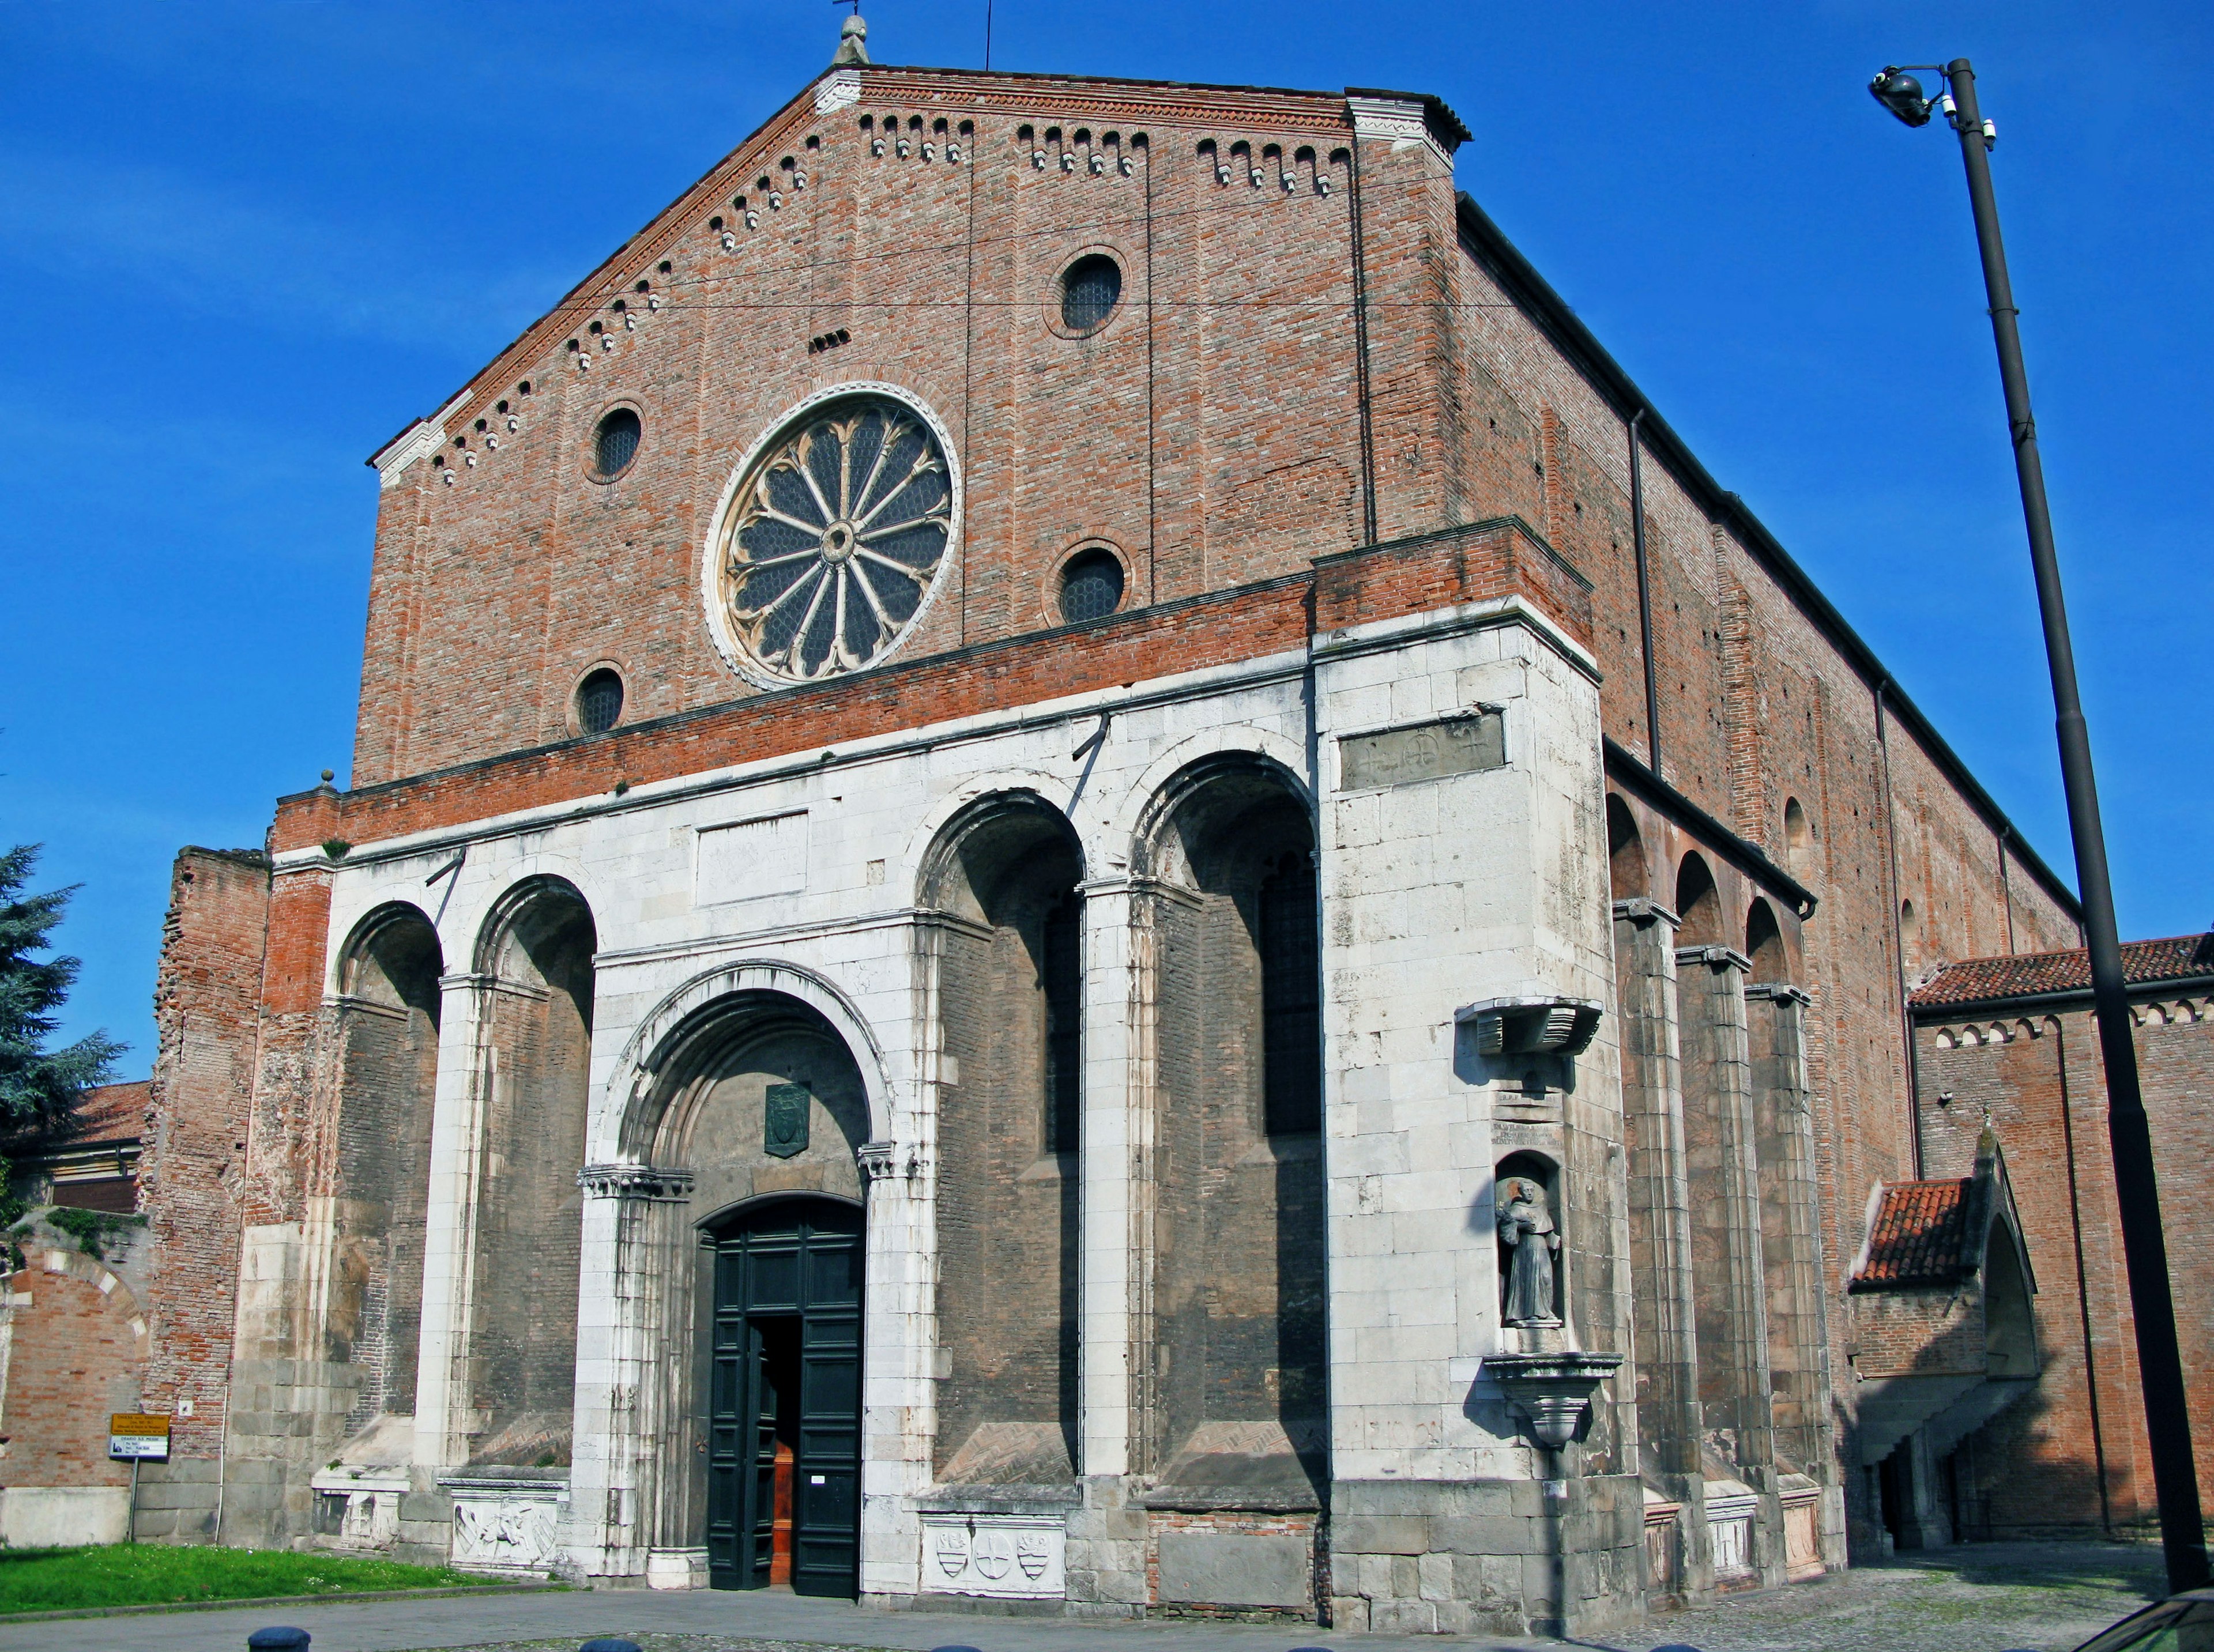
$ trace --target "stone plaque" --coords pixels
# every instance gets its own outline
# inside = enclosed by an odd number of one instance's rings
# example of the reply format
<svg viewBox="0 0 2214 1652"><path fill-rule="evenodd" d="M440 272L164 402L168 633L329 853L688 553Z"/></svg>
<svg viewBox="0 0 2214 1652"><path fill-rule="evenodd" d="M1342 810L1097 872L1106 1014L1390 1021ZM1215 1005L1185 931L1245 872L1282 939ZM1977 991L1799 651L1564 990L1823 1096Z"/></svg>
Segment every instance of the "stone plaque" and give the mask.
<svg viewBox="0 0 2214 1652"><path fill-rule="evenodd" d="M1250 1535L1196 1531L1161 1533L1158 1544L1159 1599L1165 1603L1295 1607L1312 1606L1313 1599L1312 1544L1295 1535Z"/></svg>
<svg viewBox="0 0 2214 1652"><path fill-rule="evenodd" d="M1340 790L1359 790L1501 768L1506 765L1503 715L1489 710L1448 717L1430 722L1341 738Z"/></svg>
<svg viewBox="0 0 2214 1652"><path fill-rule="evenodd" d="M805 1150L809 1143L810 1094L804 1085L776 1082L767 1087L765 1105L764 1149L770 1155L789 1159Z"/></svg>

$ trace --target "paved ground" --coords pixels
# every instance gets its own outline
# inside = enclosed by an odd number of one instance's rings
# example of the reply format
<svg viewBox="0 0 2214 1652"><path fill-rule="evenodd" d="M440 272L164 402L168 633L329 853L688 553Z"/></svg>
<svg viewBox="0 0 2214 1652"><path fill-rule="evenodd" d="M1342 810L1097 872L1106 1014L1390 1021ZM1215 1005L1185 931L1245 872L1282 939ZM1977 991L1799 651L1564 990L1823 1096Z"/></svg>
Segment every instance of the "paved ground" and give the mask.
<svg viewBox="0 0 2214 1652"><path fill-rule="evenodd" d="M239 1652L253 1629L283 1623L309 1630L315 1652L570 1652L590 1636L625 1634L651 1652L832 1652L851 1648L916 1652L957 1642L989 1652L1284 1652L1296 1645L1334 1646L1352 1652L1441 1652L1441 1639L1350 1636L1242 1625L1110 1623L879 1611L778 1594L657 1594L615 1591L374 1602L0 1625L0 1652ZM2123 1545L1992 1545L1943 1551L1656 1619L1637 1634L1583 1645L1625 1652L1686 1643L1712 1652L2063 1652L2158 1594L2158 1551ZM1455 1638L1443 1644L1468 1648L1540 1644Z"/></svg>

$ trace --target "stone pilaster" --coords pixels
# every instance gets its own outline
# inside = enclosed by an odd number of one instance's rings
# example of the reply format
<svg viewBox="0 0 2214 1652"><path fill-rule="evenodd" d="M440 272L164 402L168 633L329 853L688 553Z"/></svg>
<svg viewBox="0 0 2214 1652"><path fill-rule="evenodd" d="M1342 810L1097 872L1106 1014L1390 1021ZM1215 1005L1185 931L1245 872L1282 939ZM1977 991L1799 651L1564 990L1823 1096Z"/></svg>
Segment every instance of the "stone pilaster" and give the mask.
<svg viewBox="0 0 2214 1652"><path fill-rule="evenodd" d="M1675 946L1678 915L1656 902L1642 898L1613 903L1629 1186L1635 1366L1643 1482L1665 1501L1679 1505L1667 1548L1655 1557L1651 1586L1659 1593L1697 1596L1712 1588L1712 1564L1705 1516L1690 1194L1686 1167Z"/></svg>
<svg viewBox="0 0 2214 1652"><path fill-rule="evenodd" d="M1709 1509L1718 1583L1756 1579L1765 1587L1784 1581L1781 1510L1777 1494L1759 1179L1745 986L1750 960L1728 947L1703 944L1677 949L1686 1159L1691 1210L1692 1262L1698 1307L1696 1329L1705 1464L1709 1478L1735 1478L1758 1496L1740 1558L1713 1523L1721 1516Z"/></svg>
<svg viewBox="0 0 2214 1652"><path fill-rule="evenodd" d="M459 972L440 978L440 1039L434 1100L424 1258L423 1306L419 1349L414 1461L431 1470L457 1466L467 1460L471 1417L468 1362L474 1280L474 1246L485 1107L497 1076L497 1054L483 1045L484 1000L497 984L491 977Z"/></svg>
<svg viewBox="0 0 2214 1652"><path fill-rule="evenodd" d="M1805 1046L1805 1018L1811 998L1801 988L1769 982L1746 987L1771 1375L1771 1411L1778 1467L1813 1479L1823 1487L1822 1545L1826 1564L1844 1563L1841 1493L1838 1489L1832 1416L1832 1389L1813 1111Z"/></svg>

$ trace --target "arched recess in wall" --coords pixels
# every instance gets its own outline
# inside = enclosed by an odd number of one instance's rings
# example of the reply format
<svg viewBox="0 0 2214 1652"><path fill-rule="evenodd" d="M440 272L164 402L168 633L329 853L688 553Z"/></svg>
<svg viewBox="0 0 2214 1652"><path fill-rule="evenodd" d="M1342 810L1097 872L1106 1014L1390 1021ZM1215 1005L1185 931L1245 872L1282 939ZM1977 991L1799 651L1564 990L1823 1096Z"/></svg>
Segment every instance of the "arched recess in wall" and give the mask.
<svg viewBox="0 0 2214 1652"><path fill-rule="evenodd" d="M1650 893L1648 863L1642 838L1629 808L1618 796L1610 793L1605 802L1610 862L1611 894L1616 901L1645 897Z"/></svg>
<svg viewBox="0 0 2214 1652"><path fill-rule="evenodd" d="M1676 886L1676 909L1680 917L1679 942L1685 946L1725 943L1719 896L1711 871L1703 857L1695 851L1686 854L1679 864Z"/></svg>
<svg viewBox="0 0 2214 1652"><path fill-rule="evenodd" d="M1325 1399L1324 1218L1320 1145L1322 1078L1318 887L1306 800L1273 764L1228 755L1196 765L1169 781L1141 828L1135 865L1159 881L1144 918L1154 1026L1154 1316L1156 1396L1147 1442L1159 1484L1228 1507L1250 1492L1274 1508L1319 1491Z"/></svg>
<svg viewBox="0 0 2214 1652"><path fill-rule="evenodd" d="M1018 791L982 798L945 826L924 859L918 896L927 942L936 950L941 1080L938 1107L939 1344L949 1367L939 1389L935 1472L942 1484L1069 1484L1079 1472L1079 1160L1084 918L1081 850L1068 820L1037 795Z"/></svg>
<svg viewBox="0 0 2214 1652"><path fill-rule="evenodd" d="M1757 897L1749 907L1746 924L1746 950L1751 960L1749 981L1760 984L1781 984L1791 982L1792 977L1787 947L1772 907L1765 898Z"/></svg>
<svg viewBox="0 0 2214 1652"><path fill-rule="evenodd" d="M795 1280L790 1232L767 1249L784 1258L780 1274L748 1240L796 1215L818 1228L825 1208L847 1233L859 1234L865 1193L859 1150L870 1137L869 1093L854 1052L822 1010L781 990L745 987L702 1003L667 1031L645 1058L654 1079L637 1105L633 1138L642 1162L691 1176L687 1201L649 1205L625 1248L621 1289L635 1298L641 1346L659 1363L660 1378L628 1421L644 1461L638 1509L639 1540L647 1547L707 1548L713 1586L746 1588L778 1581L778 1545L804 1564L788 1580L813 1592L849 1593L852 1493L859 1475L860 1247L848 1241L830 1254L831 1277L816 1272L822 1254L810 1255L805 1280ZM773 1527L778 1507L793 1524L780 1539ZM749 1394L769 1402L749 1419Z"/></svg>
<svg viewBox="0 0 2214 1652"><path fill-rule="evenodd" d="M1902 973L1911 976L1919 966L1921 960L1918 915L1911 899L1902 899L1899 906L1898 929Z"/></svg>
<svg viewBox="0 0 2214 1652"><path fill-rule="evenodd" d="M412 905L396 904L373 911L356 929L340 954L338 1007L340 1069L333 1176L325 1344L328 1359L352 1369L358 1381L347 1417L348 1457L389 1460L379 1446L405 1452L411 1445L412 1419L388 1428L384 1420L413 1418L420 1326L430 1143L437 1076L443 955L437 933L425 915Z"/></svg>
<svg viewBox="0 0 2214 1652"><path fill-rule="evenodd" d="M1812 839L1811 828L1804 808L1796 796L1786 798L1783 816L1785 852L1787 869L1803 882L1810 869Z"/></svg>
<svg viewBox="0 0 2214 1652"><path fill-rule="evenodd" d="M594 919L580 892L563 879L529 879L505 893L487 920L478 948L483 1082L466 1405L476 1416L471 1462L482 1465L554 1466L570 1461L574 1385L582 1198L576 1179L584 1164L593 1006Z"/></svg>

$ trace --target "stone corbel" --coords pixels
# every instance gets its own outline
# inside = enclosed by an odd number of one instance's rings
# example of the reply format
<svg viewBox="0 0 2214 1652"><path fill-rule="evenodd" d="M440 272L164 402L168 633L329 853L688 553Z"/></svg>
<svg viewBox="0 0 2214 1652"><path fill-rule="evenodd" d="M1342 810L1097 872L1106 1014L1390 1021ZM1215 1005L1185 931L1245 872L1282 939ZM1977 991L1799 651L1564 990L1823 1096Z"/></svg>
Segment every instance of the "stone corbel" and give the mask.
<svg viewBox="0 0 2214 1652"><path fill-rule="evenodd" d="M1612 915L1618 920L1625 920L1641 926L1656 922L1664 924L1672 930L1680 929L1681 920L1679 914L1661 903L1647 897L1634 897L1612 901Z"/></svg>
<svg viewBox="0 0 2214 1652"><path fill-rule="evenodd" d="M1624 1360L1618 1353L1565 1352L1491 1355L1483 1360L1482 1373L1497 1381L1509 1404L1530 1422L1534 1436L1547 1448L1558 1451L1573 1439L1600 1383L1615 1374Z"/></svg>
<svg viewBox="0 0 2214 1652"><path fill-rule="evenodd" d="M613 1198L667 1203L688 1203L694 1183L691 1171L632 1163L607 1163L586 1166L578 1173L577 1182L587 1198Z"/></svg>
<svg viewBox="0 0 2214 1652"><path fill-rule="evenodd" d="M1457 1025L1474 1025L1477 1054L1492 1058L1530 1055L1574 1057L1587 1050L1599 1027L1602 1007L1597 1001L1548 995L1518 995L1488 999L1460 1008L1454 1015Z"/></svg>
<svg viewBox="0 0 2214 1652"><path fill-rule="evenodd" d="M1711 967L1734 967L1742 972L1750 972L1751 961L1746 955L1724 945L1703 944L1679 948L1675 953L1679 966L1703 963Z"/></svg>

